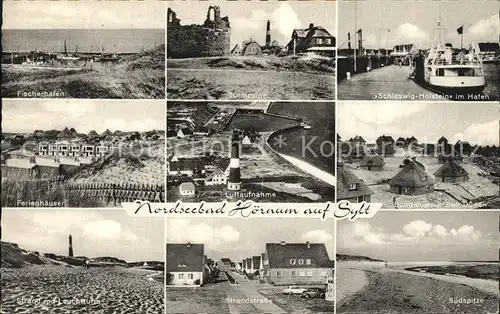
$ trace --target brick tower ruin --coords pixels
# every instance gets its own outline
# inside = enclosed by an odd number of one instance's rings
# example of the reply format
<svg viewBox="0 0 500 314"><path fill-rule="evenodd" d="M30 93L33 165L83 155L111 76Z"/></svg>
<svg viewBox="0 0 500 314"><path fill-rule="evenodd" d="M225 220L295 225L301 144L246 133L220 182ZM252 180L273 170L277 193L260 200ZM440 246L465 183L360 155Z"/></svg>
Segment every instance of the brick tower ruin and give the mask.
<svg viewBox="0 0 500 314"><path fill-rule="evenodd" d="M73 251L72 240L72 236L70 233L69 238L69 244L68 255L69 257L73 257Z"/></svg>
<svg viewBox="0 0 500 314"><path fill-rule="evenodd" d="M177 18L177 14L169 7L167 11L167 58L190 58L216 56L224 56L230 54L230 34L231 30L228 16L221 17L221 10L219 6L209 6L206 19L202 25L181 25L181 20Z"/></svg>

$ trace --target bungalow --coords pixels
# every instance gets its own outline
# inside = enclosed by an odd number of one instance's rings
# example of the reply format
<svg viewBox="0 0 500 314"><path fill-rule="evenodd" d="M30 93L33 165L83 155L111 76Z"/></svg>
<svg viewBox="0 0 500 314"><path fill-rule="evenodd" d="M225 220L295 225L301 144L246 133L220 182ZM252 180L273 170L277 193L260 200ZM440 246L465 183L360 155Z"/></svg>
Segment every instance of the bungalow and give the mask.
<svg viewBox="0 0 500 314"><path fill-rule="evenodd" d="M360 167L367 170L372 171L382 171L385 164L385 160L384 162L383 158L378 155L367 155L361 160L360 165Z"/></svg>
<svg viewBox="0 0 500 314"><path fill-rule="evenodd" d="M371 196L374 192L359 178L351 172L348 171L342 164L337 167L337 201L344 200L356 203L365 202L370 202Z"/></svg>
<svg viewBox="0 0 500 314"><path fill-rule="evenodd" d="M411 195L419 195L432 192L434 191L434 179L426 173L425 169L422 164L421 164L414 159L405 159L403 167L389 182L391 192L398 194Z"/></svg>
<svg viewBox="0 0 500 314"><path fill-rule="evenodd" d="M184 286L200 286L207 282L207 269L204 264L205 263L204 252L204 244L193 244L189 243L177 244L167 243L167 257L166 261L167 275L167 285Z"/></svg>
<svg viewBox="0 0 500 314"><path fill-rule="evenodd" d="M329 257L326 247L324 243L287 243L283 241L280 243L266 243L266 247L264 261L264 271L262 276L266 282L275 285L314 285L325 284L328 277L333 277L334 269L334 262Z"/></svg>
<svg viewBox="0 0 500 314"><path fill-rule="evenodd" d="M377 152L380 156L384 157L389 156L393 156L394 154L394 144L395 142L392 136L388 136L382 135L376 140L377 148Z"/></svg>
<svg viewBox="0 0 500 314"><path fill-rule="evenodd" d="M469 178L468 173L465 169L454 160L450 158L434 173L435 178L444 182L449 182L454 183L468 181Z"/></svg>
<svg viewBox="0 0 500 314"><path fill-rule="evenodd" d="M110 152L110 148L107 146L103 144L102 144L95 147L95 155L97 158L106 157Z"/></svg>
<svg viewBox="0 0 500 314"><path fill-rule="evenodd" d="M194 196L196 191L194 183L190 182L184 182L180 184L179 188L179 192L181 196Z"/></svg>

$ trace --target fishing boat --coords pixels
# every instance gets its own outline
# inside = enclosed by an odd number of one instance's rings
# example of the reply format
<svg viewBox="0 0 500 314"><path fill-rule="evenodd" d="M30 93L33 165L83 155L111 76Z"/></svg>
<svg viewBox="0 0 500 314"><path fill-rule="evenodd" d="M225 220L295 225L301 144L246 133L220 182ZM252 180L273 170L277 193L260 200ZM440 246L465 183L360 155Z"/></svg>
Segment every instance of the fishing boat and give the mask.
<svg viewBox="0 0 500 314"><path fill-rule="evenodd" d="M434 90L450 95L462 95L479 94L485 89L485 81L482 58L479 54L480 50L477 44L471 44L468 49L454 49L451 44L443 44L439 42L431 47L424 61L424 76L425 84Z"/></svg>
<svg viewBox="0 0 500 314"><path fill-rule="evenodd" d="M64 44L64 53L63 55L59 55L58 58L59 59L63 61L75 61L80 60L80 57L76 56L77 55L72 55L68 54L67 50L66 41L65 39Z"/></svg>

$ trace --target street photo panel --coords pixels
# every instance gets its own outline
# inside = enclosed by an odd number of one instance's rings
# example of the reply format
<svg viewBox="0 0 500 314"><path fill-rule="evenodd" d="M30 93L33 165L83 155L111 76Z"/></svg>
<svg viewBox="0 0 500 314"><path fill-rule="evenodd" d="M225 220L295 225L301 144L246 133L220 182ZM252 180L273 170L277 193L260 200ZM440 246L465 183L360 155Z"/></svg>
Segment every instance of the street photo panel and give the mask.
<svg viewBox="0 0 500 314"><path fill-rule="evenodd" d="M167 101L167 203L174 203L178 201L197 203L202 201L211 202L250 200L258 202L279 203L302 203L334 201L335 170L334 166L335 150L334 138L335 130L335 102L263 102Z"/></svg>
<svg viewBox="0 0 500 314"><path fill-rule="evenodd" d="M335 226L334 222L322 222L317 219L262 218L248 219L214 218L169 218L167 222L166 255L166 313L288 313L292 314L317 313L333 313L335 309L335 286L334 282L335 268L334 253Z"/></svg>
<svg viewBox="0 0 500 314"><path fill-rule="evenodd" d="M498 0L416 1L390 1L340 1L338 5L339 15L337 75L339 100L379 100L428 101L445 100L468 101L494 101L500 99L500 48L499 44L500 26Z"/></svg>
<svg viewBox="0 0 500 314"><path fill-rule="evenodd" d="M145 219L130 217L124 210L68 209L48 209L44 208L32 209L2 209L2 237L1 248L2 252L1 301L2 312L9 313L97 313L101 314L118 313L164 313L164 283L165 275L164 241L165 219Z"/></svg>
<svg viewBox="0 0 500 314"><path fill-rule="evenodd" d="M441 212L402 212L386 211L379 212L369 220L364 219L353 221L343 220L338 222L336 266L336 313L403 313L408 314L437 313L497 313L499 308L499 242L498 233L499 213L490 211L468 212L463 211Z"/></svg>
<svg viewBox="0 0 500 314"><path fill-rule="evenodd" d="M165 4L161 2L142 3L137 1L116 2L112 1L4 1L3 6L2 47L2 97L15 98L64 98L107 99L111 98L128 99L165 99Z"/></svg>
<svg viewBox="0 0 500 314"><path fill-rule="evenodd" d="M121 207L121 203L139 200L154 202L162 202L165 198L165 138L164 101L143 100L139 101L45 100L4 100L2 108L2 146L1 165L2 183L1 192L2 206L9 207Z"/></svg>
<svg viewBox="0 0 500 314"><path fill-rule="evenodd" d="M302 2L298 1L270 2L265 1L251 2L211 1L194 4L183 1L167 1L167 99L282 100L294 99L326 100L335 99L336 8L336 1L324 1Z"/></svg>
<svg viewBox="0 0 500 314"><path fill-rule="evenodd" d="M499 123L499 113L500 105L496 103L459 103L451 104L444 102L403 104L399 102L359 102L353 103L339 102L338 118L337 201L365 202L382 203L382 208L421 209L498 209L500 196Z"/></svg>

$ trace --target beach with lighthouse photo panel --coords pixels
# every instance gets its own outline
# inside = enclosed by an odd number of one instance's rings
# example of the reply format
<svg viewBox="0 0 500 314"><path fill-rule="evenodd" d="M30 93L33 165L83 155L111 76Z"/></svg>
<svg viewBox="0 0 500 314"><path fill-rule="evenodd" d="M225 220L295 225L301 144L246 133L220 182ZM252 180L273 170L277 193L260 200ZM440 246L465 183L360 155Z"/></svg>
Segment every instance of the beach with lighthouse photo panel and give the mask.
<svg viewBox="0 0 500 314"><path fill-rule="evenodd" d="M414 100L431 101L443 100L472 101L498 101L500 97L500 45L500 26L498 0L467 1L463 0L443 1L364 1L339 1L338 6L339 14L337 74L339 100L395 100L410 101Z"/></svg>
<svg viewBox="0 0 500 314"><path fill-rule="evenodd" d="M252 1L240 2L211 0L193 7L191 2L175 1L167 1L167 99L175 100L188 99L254 100L333 100L335 96L336 11L336 1Z"/></svg>

